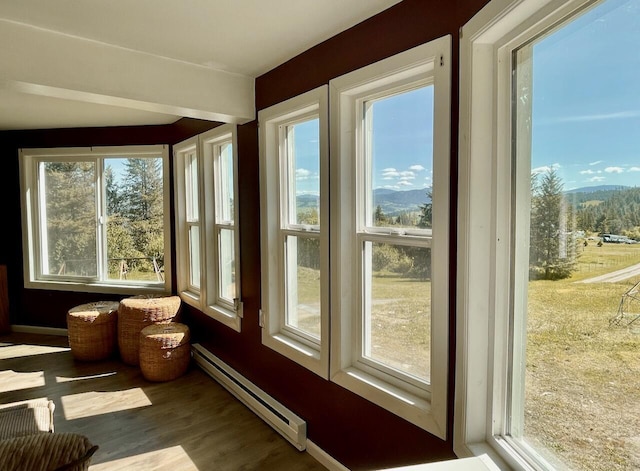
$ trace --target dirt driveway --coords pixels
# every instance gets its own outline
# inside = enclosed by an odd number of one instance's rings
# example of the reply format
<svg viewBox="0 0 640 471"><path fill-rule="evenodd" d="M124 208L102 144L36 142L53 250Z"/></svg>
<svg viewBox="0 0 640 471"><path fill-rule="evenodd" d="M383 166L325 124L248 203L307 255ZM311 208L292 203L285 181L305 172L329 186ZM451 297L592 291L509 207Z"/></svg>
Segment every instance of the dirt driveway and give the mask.
<svg viewBox="0 0 640 471"><path fill-rule="evenodd" d="M602 275L595 277L579 281L579 283L600 283L607 282L611 283L625 280L634 276L640 275L640 264L637 264L626 268Z"/></svg>

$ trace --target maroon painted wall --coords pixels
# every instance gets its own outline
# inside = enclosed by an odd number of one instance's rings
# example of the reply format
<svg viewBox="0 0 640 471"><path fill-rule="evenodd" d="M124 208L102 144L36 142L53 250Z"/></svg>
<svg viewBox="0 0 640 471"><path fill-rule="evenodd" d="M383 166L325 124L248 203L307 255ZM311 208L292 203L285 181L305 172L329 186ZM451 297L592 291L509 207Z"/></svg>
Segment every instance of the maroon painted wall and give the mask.
<svg viewBox="0 0 640 471"><path fill-rule="evenodd" d="M101 300L120 300L124 296L60 291L32 290L23 288L23 272L18 149L23 148L109 146L168 144L172 145L194 135L201 133L220 124L215 122L183 118L169 125L39 130L9 131L0 132L0 152L3 164L0 174L0 201L12 203L3 205L0 214L8 229L4 233L5 244L0 244L0 264L7 265L9 290L10 313L12 324L52 327L66 327L66 314L69 308L79 304ZM175 253L171 255L175 263Z"/></svg>
<svg viewBox="0 0 640 471"><path fill-rule="evenodd" d="M350 392L312 373L261 344L261 332L257 322L260 303L260 271L258 139L258 127L255 121L238 127L240 239L241 276L244 313L242 332L238 333L222 325L183 303L185 319L193 328L194 338L307 421L309 438L328 453L352 470L383 468L452 458L453 399L455 351L455 217L457 182L458 68L459 28L489 0L404 0L399 4L303 53L256 79L256 110L262 109L319 86L338 76L441 36L451 34L453 41L451 136L451 194L450 363L448 439L443 441ZM7 223L9 242L0 248L0 263L8 264L12 323L45 326L64 327L66 310L73 305L104 298L100 295L22 289L22 244L17 149L23 147L85 146L95 145L173 144L213 127L217 124L185 119L171 125L142 127L0 132L0 150L4 165L0 178L0 195L7 204L3 205L3 220Z"/></svg>
<svg viewBox="0 0 640 471"><path fill-rule="evenodd" d="M244 316L241 333L237 333L216 323L194 310L189 310L192 323L200 327L200 341L221 358L305 419L308 424L308 435L311 440L350 469L373 469L453 458L452 443L455 346L455 213L457 184L458 68L459 30L488 0L460 0L460 4L431 0L405 0L390 9L318 45L256 79L256 107L258 111L329 82L333 78L447 34L452 35L453 79L452 87L451 210L450 347L449 362L450 366L448 439L443 441L348 391L319 377L261 344L258 322L260 262L258 164L258 130L255 122L240 127L239 139L240 223Z"/></svg>

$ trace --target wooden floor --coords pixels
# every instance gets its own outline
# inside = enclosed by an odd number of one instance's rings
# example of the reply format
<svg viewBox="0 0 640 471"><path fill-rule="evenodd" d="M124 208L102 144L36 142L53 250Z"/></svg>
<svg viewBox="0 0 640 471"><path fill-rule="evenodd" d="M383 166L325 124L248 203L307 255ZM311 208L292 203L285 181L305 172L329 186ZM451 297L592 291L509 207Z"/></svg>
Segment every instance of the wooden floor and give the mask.
<svg viewBox="0 0 640 471"><path fill-rule="evenodd" d="M138 368L128 366L117 360L87 363L74 361L65 337L43 336L14 333L0 337L0 405L28 399L49 398L56 404L54 423L56 432L75 432L85 435L99 447L91 462L90 471L109 470L231 470L326 470L312 456L296 449L198 367L192 366L186 375L176 380L162 383L150 383L143 378Z"/></svg>

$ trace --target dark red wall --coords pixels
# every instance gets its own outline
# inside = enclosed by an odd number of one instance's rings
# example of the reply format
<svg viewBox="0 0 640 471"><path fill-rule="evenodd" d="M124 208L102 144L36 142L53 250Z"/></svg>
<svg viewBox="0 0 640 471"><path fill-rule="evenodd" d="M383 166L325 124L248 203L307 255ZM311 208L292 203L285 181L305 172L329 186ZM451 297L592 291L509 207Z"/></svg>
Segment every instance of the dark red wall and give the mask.
<svg viewBox="0 0 640 471"><path fill-rule="evenodd" d="M12 203L1 205L0 214L5 222L4 244L0 244L0 264L7 265L9 289L10 312L12 324L52 327L66 327L66 314L69 308L79 304L101 300L120 300L122 296L91 293L79 293L60 291L31 290L23 288L23 272L18 149L23 148L60 147L79 147L100 146L174 144L219 125L214 122L183 118L168 125L67 129L29 130L0 132L0 153L2 160L2 171L0 175L0 201ZM175 263L175 253L171 255Z"/></svg>
<svg viewBox="0 0 640 471"><path fill-rule="evenodd" d="M448 439L443 441L348 391L319 377L261 344L258 312L260 305L260 206L258 160L258 127L255 121L238 127L240 238L241 275L244 312L241 333L237 333L184 304L185 319L193 328L195 339L306 420L309 439L351 470L374 469L452 458L453 394L453 379L455 356L455 217L457 182L458 68L459 28L489 0L405 0L388 10L318 45L258 78L256 82L256 109L260 110L326 83L333 78L441 36L451 33L453 58L452 72L451 223L450 333L449 430ZM45 326L64 327L66 310L71 306L92 300L105 299L104 295L26 290L22 288L22 236L20 232L19 186L17 148L24 147L86 146L95 145L173 144L213 127L217 124L185 119L171 125L143 127L0 132L0 145L5 171L0 176L0 195L6 203L2 209L10 241L0 248L0 263L8 264L12 323Z"/></svg>
<svg viewBox="0 0 640 471"><path fill-rule="evenodd" d="M443 441L348 391L315 375L262 345L258 325L260 260L257 125L251 123L240 128L239 149L240 160L241 216L242 285L245 316L240 334L218 325L196 311L192 313L192 322L211 335L201 342L254 382L307 420L309 438L350 469L375 469L452 458L453 394L453 365L455 361L455 229L457 198L458 55L460 27L485 4L487 0L464 0L458 8L456 3L431 0L405 0L398 5L311 49L256 79L256 107L258 111L329 82L333 78L447 34L452 36L452 77L451 220L450 337L449 438Z"/></svg>

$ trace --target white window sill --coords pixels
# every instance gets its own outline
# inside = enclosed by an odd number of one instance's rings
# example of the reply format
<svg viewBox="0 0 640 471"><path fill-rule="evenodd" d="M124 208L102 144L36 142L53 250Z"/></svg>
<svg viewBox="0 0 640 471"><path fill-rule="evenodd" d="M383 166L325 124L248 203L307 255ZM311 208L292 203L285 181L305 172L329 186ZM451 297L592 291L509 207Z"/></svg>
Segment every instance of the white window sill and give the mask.
<svg viewBox="0 0 640 471"><path fill-rule="evenodd" d="M501 469L494 464L494 462L486 455L479 456L431 463L420 464L402 467L390 468L385 468L385 471L471 471L495 471Z"/></svg>

